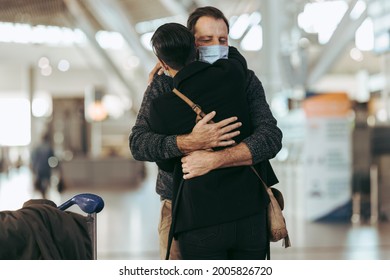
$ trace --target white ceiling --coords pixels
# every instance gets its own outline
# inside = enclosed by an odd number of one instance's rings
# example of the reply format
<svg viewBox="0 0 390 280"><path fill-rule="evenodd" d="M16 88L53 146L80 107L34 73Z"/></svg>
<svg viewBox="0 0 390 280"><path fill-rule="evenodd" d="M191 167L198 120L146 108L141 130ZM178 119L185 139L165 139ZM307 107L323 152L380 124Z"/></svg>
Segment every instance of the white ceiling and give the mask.
<svg viewBox="0 0 390 280"><path fill-rule="evenodd" d="M257 0L187 0L181 1L175 0L46 0L0 0L0 21L26 23L34 25L54 25L72 27L79 27L92 30L110 29L121 28L120 24L128 26L118 31L132 34L126 38L132 45L127 54L111 51L105 54L116 63L132 53L138 55L141 59L141 64L137 73L123 73L121 68L119 74L126 79L136 78L138 82L146 83L146 71L142 69L143 65L147 65L146 60L141 58L146 55L153 61L154 57L145 50L137 51L139 45L139 34L132 32L136 23L160 18L171 17L181 13L185 17L197 6L211 5L220 8L228 18L232 16L262 10L265 1ZM88 71L93 70L100 70L115 74L115 70L107 66L107 58L92 45L82 48L76 46L70 47L51 47L44 45L28 45L9 43L0 43L0 67L6 67L18 65L25 67L29 65L35 65L41 56L48 56L55 65L61 58L70 61L71 69ZM341 56L331 67L330 72L339 74L354 74L360 69L367 69L371 74L381 71L381 58L371 53L364 53L364 59L361 63L354 61L349 57L349 48L344 50ZM256 72L261 71L262 58L261 53L248 52L244 54L247 58L249 64ZM296 0L286 1L285 9L288 9L290 14L294 14L302 8L304 3L315 1ZM310 50L309 64L313 63L323 50L321 46L313 44ZM118 8L122 11L125 18L121 18L111 11L118 12ZM108 26L107 21L111 21L112 25ZM130 87L134 89L134 85L126 85ZM120 23L115 26L114 22ZM145 68L150 69L150 65Z"/></svg>

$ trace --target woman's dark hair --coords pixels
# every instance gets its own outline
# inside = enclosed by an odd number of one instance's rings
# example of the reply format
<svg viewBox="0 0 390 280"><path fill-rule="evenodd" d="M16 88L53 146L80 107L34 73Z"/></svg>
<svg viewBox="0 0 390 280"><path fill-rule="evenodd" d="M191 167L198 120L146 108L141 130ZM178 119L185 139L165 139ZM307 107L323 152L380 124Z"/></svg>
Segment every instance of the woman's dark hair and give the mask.
<svg viewBox="0 0 390 280"><path fill-rule="evenodd" d="M195 26L200 17L206 16L207 17L211 17L215 19L222 19L226 24L229 33L229 23L224 14L218 9L214 7L210 6L204 6L206 7L202 7L198 8L191 13L187 21L187 27L194 35L195 31Z"/></svg>
<svg viewBox="0 0 390 280"><path fill-rule="evenodd" d="M151 43L156 56L167 64L172 68L176 70L179 70L196 59L196 52L194 35L184 26L180 24L176 23L168 23L161 26L156 30L151 39Z"/></svg>

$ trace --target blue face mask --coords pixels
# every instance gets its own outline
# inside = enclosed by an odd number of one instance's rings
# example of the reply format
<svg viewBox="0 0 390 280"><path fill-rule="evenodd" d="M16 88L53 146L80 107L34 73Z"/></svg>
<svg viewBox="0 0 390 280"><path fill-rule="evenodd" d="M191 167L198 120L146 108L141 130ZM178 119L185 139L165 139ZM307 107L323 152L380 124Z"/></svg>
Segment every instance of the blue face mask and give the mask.
<svg viewBox="0 0 390 280"><path fill-rule="evenodd" d="M227 59L228 57L229 48L228 46L218 45L213 45L209 46L200 46L198 47L199 57L199 61L207 62L208 63L212 64L219 59Z"/></svg>

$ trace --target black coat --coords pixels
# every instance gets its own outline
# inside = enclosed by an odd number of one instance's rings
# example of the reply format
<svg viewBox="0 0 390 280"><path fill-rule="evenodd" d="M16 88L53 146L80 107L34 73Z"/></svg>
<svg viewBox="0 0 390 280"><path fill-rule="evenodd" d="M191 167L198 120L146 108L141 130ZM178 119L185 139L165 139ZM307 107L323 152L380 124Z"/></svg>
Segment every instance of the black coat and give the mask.
<svg viewBox="0 0 390 280"><path fill-rule="evenodd" d="M205 175L184 181L182 193L177 203L176 232L228 222L252 215L264 210L268 202L268 198L260 184L259 180L249 167L233 167L214 170ZM205 113L216 111L215 122L236 115L242 123L239 134L235 139L236 143L240 142L251 134L251 122L246 95L246 80L247 68L246 61L234 47L229 48L229 59L221 59L212 64L196 61L179 71L174 78L174 86L194 102L201 106ZM172 92L168 92L153 100L151 108L150 125L153 131L166 135L177 134L175 135L190 133L195 123L196 115L186 103ZM179 158L172 161L159 163L159 167L171 172L174 165L174 194L176 193L183 176Z"/></svg>

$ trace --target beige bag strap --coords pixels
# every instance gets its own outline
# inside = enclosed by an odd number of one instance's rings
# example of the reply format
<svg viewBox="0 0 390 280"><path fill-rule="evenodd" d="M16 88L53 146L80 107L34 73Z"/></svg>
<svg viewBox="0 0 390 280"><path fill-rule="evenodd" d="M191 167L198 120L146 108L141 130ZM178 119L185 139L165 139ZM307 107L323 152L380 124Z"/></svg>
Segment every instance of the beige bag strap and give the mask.
<svg viewBox="0 0 390 280"><path fill-rule="evenodd" d="M267 185L261 177L260 175L254 167L255 166L250 166L254 173L255 173L262 183L266 191L267 191L268 187Z"/></svg>
<svg viewBox="0 0 390 280"><path fill-rule="evenodd" d="M190 106L195 113L202 118L206 115L202 110L200 106L195 103L190 99L178 90L179 89L174 88L172 91L180 98L186 103ZM268 189L267 185L263 180L257 171L254 167L255 166L250 166L251 168L261 181L266 190ZM214 123L211 119L209 122L210 123Z"/></svg>
<svg viewBox="0 0 390 280"><path fill-rule="evenodd" d="M180 98L189 105L194 112L199 116L202 118L206 115L202 110L200 106L196 104L186 96L178 90L175 87L172 91ZM213 123L211 120L209 123Z"/></svg>

